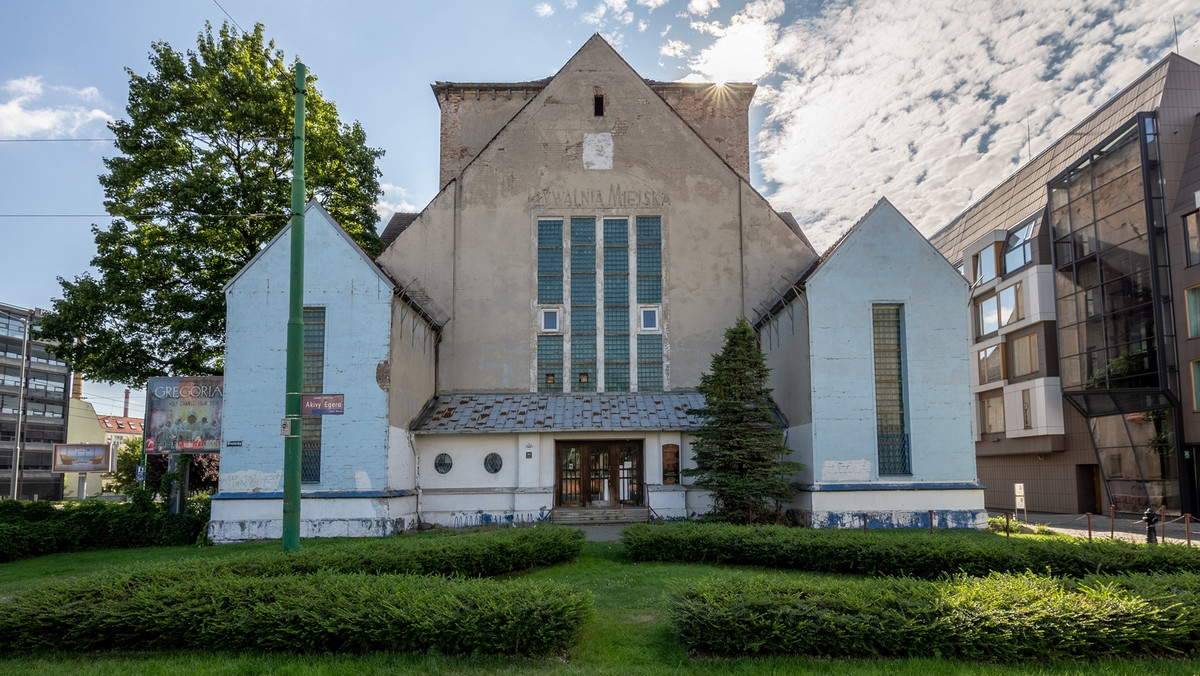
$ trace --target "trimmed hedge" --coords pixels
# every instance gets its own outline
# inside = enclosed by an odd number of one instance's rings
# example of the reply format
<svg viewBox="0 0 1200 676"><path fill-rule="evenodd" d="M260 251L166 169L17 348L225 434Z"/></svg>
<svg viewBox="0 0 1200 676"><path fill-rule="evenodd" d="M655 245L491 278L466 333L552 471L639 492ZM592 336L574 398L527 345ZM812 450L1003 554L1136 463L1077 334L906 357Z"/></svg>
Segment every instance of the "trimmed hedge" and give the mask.
<svg viewBox="0 0 1200 676"><path fill-rule="evenodd" d="M350 575L327 572L245 578L232 571L216 572L193 566L122 575L94 576L0 600L0 655L47 651L152 650L225 650L283 651L304 653L390 651L539 656L566 650L594 608L590 593L550 582L446 579L434 576Z"/></svg>
<svg viewBox="0 0 1200 676"><path fill-rule="evenodd" d="M981 578L962 575L936 582L900 578L848 581L809 581L760 577L695 581L676 589L669 613L676 636L691 653L716 656L782 654L821 657L933 657L1006 662L1014 661L1175 655L1196 650L1200 626L1194 606L1184 606L1169 596L1171 577L1131 577L1125 582L1096 579L1077 583L1027 572L1020 574L994 574ZM1149 598L1130 591L1150 592Z"/></svg>
<svg viewBox="0 0 1200 676"><path fill-rule="evenodd" d="M1056 575L1078 577L1101 573L1200 572L1200 551L1182 545L1164 544L1154 547L1120 541L1067 538L1009 538L973 532L940 531L935 534L912 531L813 530L773 526L747 526L688 522L658 525L638 524L625 528L621 537L627 555L636 561L693 562L762 566L818 572L879 576L908 576L931 580L947 574L962 573L981 576L994 572L1048 571Z"/></svg>
<svg viewBox="0 0 1200 676"><path fill-rule="evenodd" d="M334 546L302 547L299 552L270 551L228 556L219 559L182 562L166 567L159 566L129 573L136 584L153 584L156 580L191 577L198 569L210 574L261 578L315 573L449 575L464 577L487 577L501 575L576 560L581 553L585 537L581 530L564 526L539 525L530 527L465 533L442 533L429 535L340 540ZM143 582L141 578L143 574L150 576Z"/></svg>
<svg viewBox="0 0 1200 676"><path fill-rule="evenodd" d="M0 563L54 553L96 549L186 545L195 543L204 533L209 518L201 514L176 514L155 510L146 510L129 503L110 503L102 501L86 501L55 506L47 502L24 503L17 501L0 501Z"/></svg>

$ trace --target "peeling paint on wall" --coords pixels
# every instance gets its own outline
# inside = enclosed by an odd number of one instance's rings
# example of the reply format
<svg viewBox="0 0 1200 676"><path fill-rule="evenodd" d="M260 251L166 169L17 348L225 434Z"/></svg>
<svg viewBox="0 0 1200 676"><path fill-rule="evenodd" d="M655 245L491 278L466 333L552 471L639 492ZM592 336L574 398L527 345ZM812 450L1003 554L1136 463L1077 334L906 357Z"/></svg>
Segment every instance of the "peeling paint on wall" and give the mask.
<svg viewBox="0 0 1200 676"><path fill-rule="evenodd" d="M272 472L250 469L221 475L221 491L229 492L274 491L282 489L282 469Z"/></svg>
<svg viewBox="0 0 1200 676"><path fill-rule="evenodd" d="M871 461L863 459L864 460L827 460L822 463L822 476L820 480L827 482L850 481L868 481L871 477Z"/></svg>
<svg viewBox="0 0 1200 676"><path fill-rule="evenodd" d="M584 169L595 170L611 170L613 166L613 138L610 132L602 133L585 133L582 152L583 156Z"/></svg>

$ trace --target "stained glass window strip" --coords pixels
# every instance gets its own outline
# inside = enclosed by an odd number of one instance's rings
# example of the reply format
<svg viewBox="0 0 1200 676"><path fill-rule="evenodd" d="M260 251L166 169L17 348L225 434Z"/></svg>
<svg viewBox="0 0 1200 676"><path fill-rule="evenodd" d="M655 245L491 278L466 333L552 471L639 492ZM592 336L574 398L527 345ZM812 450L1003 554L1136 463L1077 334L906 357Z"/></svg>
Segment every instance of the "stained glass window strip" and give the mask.
<svg viewBox="0 0 1200 676"><path fill-rule="evenodd" d="M599 381L596 366L596 330L597 320L596 293L596 223L594 218L571 218L571 310L571 390L585 392L596 391Z"/></svg>
<svg viewBox="0 0 1200 676"><path fill-rule="evenodd" d="M660 303L662 299L662 272L661 221L660 217L639 216L636 220L637 256L637 303Z"/></svg>
<svg viewBox="0 0 1200 676"><path fill-rule="evenodd" d="M325 347L325 307L305 307L303 311L303 392L307 394L318 394L323 392L324 351ZM321 469L322 415L311 415L301 417L302 440L301 445L301 483L320 483Z"/></svg>
<svg viewBox="0 0 1200 676"><path fill-rule="evenodd" d="M879 474L910 474L909 449L905 418L903 367L902 322L902 304L874 304L873 309L873 330L875 387Z"/></svg>
<svg viewBox="0 0 1200 676"><path fill-rule="evenodd" d="M537 380L539 392L563 392L563 336L559 335L550 336L538 336L537 343Z"/></svg>
<svg viewBox="0 0 1200 676"><path fill-rule="evenodd" d="M638 390L644 392L661 391L663 387L663 363L662 334L641 334L637 336Z"/></svg>
<svg viewBox="0 0 1200 676"><path fill-rule="evenodd" d="M606 391L629 391L631 386L630 363L629 276L629 245L628 219L604 219L604 323L605 387Z"/></svg>
<svg viewBox="0 0 1200 676"><path fill-rule="evenodd" d="M538 220L538 244L537 248L538 284L538 292L537 303L550 304L563 302L563 280L564 270L563 247L563 222L559 220L547 220Z"/></svg>

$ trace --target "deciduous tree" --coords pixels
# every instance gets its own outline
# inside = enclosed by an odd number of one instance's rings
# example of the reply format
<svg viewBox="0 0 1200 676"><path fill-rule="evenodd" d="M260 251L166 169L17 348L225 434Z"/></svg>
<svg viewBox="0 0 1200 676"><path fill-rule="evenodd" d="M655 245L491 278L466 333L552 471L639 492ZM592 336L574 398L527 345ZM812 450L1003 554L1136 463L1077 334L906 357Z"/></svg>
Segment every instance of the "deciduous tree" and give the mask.
<svg viewBox="0 0 1200 676"><path fill-rule="evenodd" d="M684 474L696 477L694 485L711 490L714 518L736 523L779 522L782 506L793 498L796 491L791 485L792 476L803 468L799 463L783 460L788 450L783 444L783 430L767 386L769 371L752 327L743 319L726 331L723 350L712 357L711 372L702 375L699 389L705 400L705 406L688 411L704 421L693 434L696 438L692 445L696 467L684 470Z"/></svg>
<svg viewBox="0 0 1200 676"><path fill-rule="evenodd" d="M93 226L97 252L91 263L97 271L60 281L64 294L41 324L40 337L58 341L57 353L93 380L139 384L149 376L221 374L223 367L226 304L222 288L289 220L291 195L294 71L258 24L252 32L240 32L225 23L215 35L209 24L185 56L163 41L151 46L149 75L129 73L128 119L110 123L119 155L105 159L107 172L100 177L112 221L108 227ZM380 193L376 163L383 151L368 147L361 125L340 123L336 107L316 90L311 74L306 88L305 167L307 198L319 201L372 256L383 248L375 232L374 202Z"/></svg>

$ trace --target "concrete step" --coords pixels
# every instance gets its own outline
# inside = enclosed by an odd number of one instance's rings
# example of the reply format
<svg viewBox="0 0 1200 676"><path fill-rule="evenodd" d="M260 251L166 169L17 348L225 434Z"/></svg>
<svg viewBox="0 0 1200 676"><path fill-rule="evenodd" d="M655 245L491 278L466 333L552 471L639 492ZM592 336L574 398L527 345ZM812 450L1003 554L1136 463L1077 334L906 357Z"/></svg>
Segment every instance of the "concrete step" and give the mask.
<svg viewBox="0 0 1200 676"><path fill-rule="evenodd" d="M648 508L636 507L565 508L560 507L554 509L551 516L552 523L564 525L593 525L643 523L649 520Z"/></svg>

